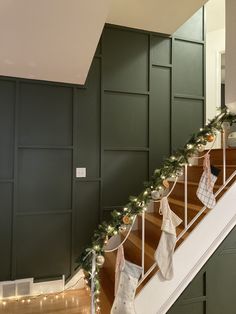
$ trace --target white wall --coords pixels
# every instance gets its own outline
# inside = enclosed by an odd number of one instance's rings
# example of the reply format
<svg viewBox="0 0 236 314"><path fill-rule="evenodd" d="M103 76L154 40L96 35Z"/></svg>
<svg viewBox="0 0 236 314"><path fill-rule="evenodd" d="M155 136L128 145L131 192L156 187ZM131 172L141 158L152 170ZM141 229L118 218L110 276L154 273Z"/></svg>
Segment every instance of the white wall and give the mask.
<svg viewBox="0 0 236 314"><path fill-rule="evenodd" d="M109 8L109 12L107 22L119 25L151 31L169 34L173 33L209 0L179 0L177 1L169 0L111 0L108 2Z"/></svg>
<svg viewBox="0 0 236 314"><path fill-rule="evenodd" d="M206 124L210 118L211 119L217 114L217 110L221 105L221 53L225 52L225 0L211 0L205 5L206 11ZM216 141L215 148L220 147L221 145L221 136L219 135Z"/></svg>
<svg viewBox="0 0 236 314"><path fill-rule="evenodd" d="M236 100L236 33L235 35L236 29L236 1L234 0L226 0L226 103L235 102Z"/></svg>
<svg viewBox="0 0 236 314"><path fill-rule="evenodd" d="M84 84L93 57L105 22L107 17L108 9L107 0L93 1L95 0L24 0L0 0L0 40L1 44L0 55L0 75L71 83Z"/></svg>
<svg viewBox="0 0 236 314"><path fill-rule="evenodd" d="M206 120L213 118L217 112L217 107L220 107L221 103L221 60L220 53L225 52L225 29L221 29L215 31L207 32L206 37Z"/></svg>

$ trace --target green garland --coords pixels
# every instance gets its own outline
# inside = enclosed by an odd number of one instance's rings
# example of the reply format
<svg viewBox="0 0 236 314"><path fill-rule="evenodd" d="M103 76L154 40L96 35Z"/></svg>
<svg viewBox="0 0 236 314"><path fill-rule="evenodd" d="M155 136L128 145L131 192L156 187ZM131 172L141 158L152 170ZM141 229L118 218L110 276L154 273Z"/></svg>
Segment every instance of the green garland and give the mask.
<svg viewBox="0 0 236 314"><path fill-rule="evenodd" d="M152 192L166 189L162 182L166 179L180 177L183 173L183 166L189 163L189 158L193 157L202 147L206 145L210 136L216 136L216 134L222 131L224 122L228 122L231 125L236 122L236 116L231 114L227 108L225 108L203 128L198 133L194 134L186 144L183 149L178 150L170 157L164 160L162 167L154 171L151 181L144 184L145 190L135 197L129 197L129 201L123 209L122 211L114 210L111 214L111 220L108 222L102 222L95 231L90 246L85 249L78 260L79 268L84 270L87 284L91 284L91 278L93 251L98 257L104 256L104 249L107 242L113 235L115 235L124 230L124 220L126 220L126 225L131 225L135 216L142 213L146 208L148 203L152 198ZM99 261L96 266L96 270L94 280L95 305L97 310L99 310L99 298L98 296L100 292L99 269Z"/></svg>

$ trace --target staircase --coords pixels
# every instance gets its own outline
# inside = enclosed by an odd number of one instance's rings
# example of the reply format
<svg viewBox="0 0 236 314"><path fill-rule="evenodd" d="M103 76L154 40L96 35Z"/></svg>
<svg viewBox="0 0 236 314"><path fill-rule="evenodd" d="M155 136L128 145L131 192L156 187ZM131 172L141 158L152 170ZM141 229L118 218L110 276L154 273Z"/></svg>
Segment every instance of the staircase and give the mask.
<svg viewBox="0 0 236 314"><path fill-rule="evenodd" d="M145 273L154 263L154 254L160 238L161 232L162 216L159 215L159 203L154 203L152 212L148 210L145 215ZM114 284L116 252L105 253L105 263L100 273L101 279L101 312L104 314L109 313L114 299ZM188 168L188 217L187 219L188 223L192 220L203 207L203 205L196 196L196 192L200 178L203 172L202 163L202 159L199 159L198 164ZM125 255L126 259L134 263L141 265L142 249L142 217L139 215L137 225L131 232L124 245ZM184 212L185 205L184 198L184 181L179 180L169 198L169 203L171 208L183 221L183 222L177 229L177 235L184 231ZM211 164L221 169L214 188L215 192L223 185L223 153L222 149L215 149L211 151ZM236 170L236 149L226 149L226 179ZM177 243L177 247L188 238L189 235L192 231L204 218L210 211L208 208L195 222ZM137 295L158 269L156 267L139 286L137 293ZM224 188L217 198L218 201L229 188L235 179L235 178Z"/></svg>

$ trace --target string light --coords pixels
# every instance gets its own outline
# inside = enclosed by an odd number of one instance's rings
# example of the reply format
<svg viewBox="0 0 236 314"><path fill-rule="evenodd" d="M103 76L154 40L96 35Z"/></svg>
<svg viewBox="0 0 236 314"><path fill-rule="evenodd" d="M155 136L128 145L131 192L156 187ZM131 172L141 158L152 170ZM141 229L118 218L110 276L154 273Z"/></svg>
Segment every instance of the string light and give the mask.
<svg viewBox="0 0 236 314"><path fill-rule="evenodd" d="M151 182L145 183L145 189L136 197L129 197L129 203L123 209L124 212L119 221L117 219L118 214L114 213L113 216L114 222L111 226L122 225L126 216L129 221L127 224L131 225L131 222L136 215L141 213L146 210L149 199L147 195L152 192L156 191L161 197L161 192L158 193L158 190L167 189L162 181L168 178L176 178L183 174L183 168L188 162L189 158L191 158L200 146L199 145L205 146L210 141L209 135L213 136L215 132L221 128L223 122L228 122L231 124L236 122L236 116L228 115L228 111L226 109L222 109L221 114L212 119L205 128L201 128L199 133L193 135L183 148L184 149L179 150L171 156L165 159L160 169L155 169ZM103 250L105 242L108 237L108 233L112 234L112 229L108 229L107 224L105 223L100 225L95 235L95 240L105 239L100 245L99 252ZM90 269L91 265L91 258L84 258L84 252L83 252L80 259L79 266L85 269ZM119 232L122 232L123 228L119 227ZM95 294L99 293L96 289ZM114 233L114 227L113 229L113 235ZM101 309L97 307L96 309Z"/></svg>

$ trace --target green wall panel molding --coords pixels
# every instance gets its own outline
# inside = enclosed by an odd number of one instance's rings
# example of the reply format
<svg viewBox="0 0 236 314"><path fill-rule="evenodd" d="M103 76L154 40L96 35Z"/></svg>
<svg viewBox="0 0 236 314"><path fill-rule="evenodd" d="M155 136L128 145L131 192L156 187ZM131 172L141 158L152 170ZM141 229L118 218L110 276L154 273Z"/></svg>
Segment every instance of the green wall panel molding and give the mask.
<svg viewBox="0 0 236 314"><path fill-rule="evenodd" d="M172 149L175 150L183 146L187 139L189 139L193 133L199 130L203 123L204 106L204 102L201 100L195 100L179 98L175 98L173 102L172 117L172 140L173 142ZM184 123L182 122L184 118Z"/></svg>
<svg viewBox="0 0 236 314"><path fill-rule="evenodd" d="M18 154L19 158L18 169L18 212L40 212L49 211L70 210L72 207L71 191L72 171L71 167L72 165L72 154L71 150L35 149L20 149Z"/></svg>
<svg viewBox="0 0 236 314"><path fill-rule="evenodd" d="M123 94L118 94L106 92L104 96L104 143L105 147L148 147L148 127L149 119L148 96L143 95Z"/></svg>
<svg viewBox="0 0 236 314"><path fill-rule="evenodd" d="M204 83L203 79L204 73L204 67L203 63L204 53L204 46L201 44L189 42L182 41L176 39L174 43L174 50L173 54L175 70L174 71L174 94L182 94L198 96L203 96L204 90Z"/></svg>
<svg viewBox="0 0 236 314"><path fill-rule="evenodd" d="M164 158L169 156L170 153L171 125L171 71L169 68L157 67L152 67L151 72L151 90L150 113L150 149L152 153L150 155L150 175L152 174L155 168L161 164Z"/></svg>
<svg viewBox="0 0 236 314"><path fill-rule="evenodd" d="M70 214L60 214L54 215L48 214L50 215L40 215L18 216L17 219L16 245L17 249L16 256L16 278L24 278L35 277L36 273L38 278L50 278L57 277L63 274L67 277L69 276L70 264L70 256L71 244L70 233L71 219Z"/></svg>
<svg viewBox="0 0 236 314"><path fill-rule="evenodd" d="M12 237L11 233L12 219L12 201L13 187L11 183L0 183L0 245L1 249L0 268L0 276L1 280L6 281L11 277L11 243Z"/></svg>
<svg viewBox="0 0 236 314"><path fill-rule="evenodd" d="M143 91L148 91L148 61L149 51L148 53L149 46L148 35L127 30L122 30L110 28L105 28L102 38L102 48L104 64L104 89L120 90Z"/></svg>
<svg viewBox="0 0 236 314"><path fill-rule="evenodd" d="M130 195L136 195L141 192L143 186L143 182L148 179L148 154L145 152L119 151L115 152L111 151L104 153L104 167L103 171L104 175L103 198L103 206L109 207L110 206L120 206L125 205Z"/></svg>
<svg viewBox="0 0 236 314"><path fill-rule="evenodd" d="M14 98L15 92L15 82L0 80L0 105L1 103L0 110L0 145L1 149L0 166L0 179L11 179L13 176L13 152L14 130L14 110L15 96Z"/></svg>
<svg viewBox="0 0 236 314"><path fill-rule="evenodd" d="M78 150L78 159L76 162L78 167L86 167L87 171L87 178L95 178L100 177L100 167L101 133L101 110L100 106L101 88L101 82L100 78L101 72L101 61L95 58L92 64L86 83L86 90L77 89L76 107L78 107L76 120L78 121L78 143L75 143Z"/></svg>
<svg viewBox="0 0 236 314"><path fill-rule="evenodd" d="M204 109L204 42L199 43L199 34L203 32L203 13L201 9L182 29L181 40L143 31L111 26L105 27L89 72L85 86L20 79L0 77L0 143L1 147L0 162L0 243L4 257L0 259L0 280L7 280L32 276L36 279L57 278L65 273L67 278L72 276L77 264L76 259L85 245L87 245L94 230L101 218L107 218L111 210L121 208L127 201L129 195L135 195L142 190L144 181L149 179L153 171L176 146L182 144L193 131L201 125ZM75 178L76 167L85 167L87 176L83 178Z"/></svg>
<svg viewBox="0 0 236 314"><path fill-rule="evenodd" d="M225 239L185 290L168 312L168 314L181 314L185 313L206 314L235 314L236 304L235 292L236 280L235 264L236 262L236 226ZM187 308L190 312L185 312Z"/></svg>
<svg viewBox="0 0 236 314"><path fill-rule="evenodd" d="M189 40L187 39L194 41L204 41L204 9L202 8L199 10L186 22L175 32L174 36L183 38Z"/></svg>
<svg viewBox="0 0 236 314"><path fill-rule="evenodd" d="M74 220L75 226L75 240L76 238L75 245L75 256L78 257L80 253L82 248L86 247L88 245L92 235L98 224L100 217L100 182L90 182L76 182L76 207L75 222Z"/></svg>
<svg viewBox="0 0 236 314"><path fill-rule="evenodd" d="M156 64L169 65L172 63L172 54L171 56L172 51L171 47L172 43L172 39L170 38L166 38L158 36L152 36L151 39L151 48L152 64Z"/></svg>
<svg viewBox="0 0 236 314"><path fill-rule="evenodd" d="M68 87L44 85L28 83L21 83L20 86L19 115L19 145L50 145L54 146L56 145L67 146L72 145L72 119L73 115L72 106L72 89Z"/></svg>

